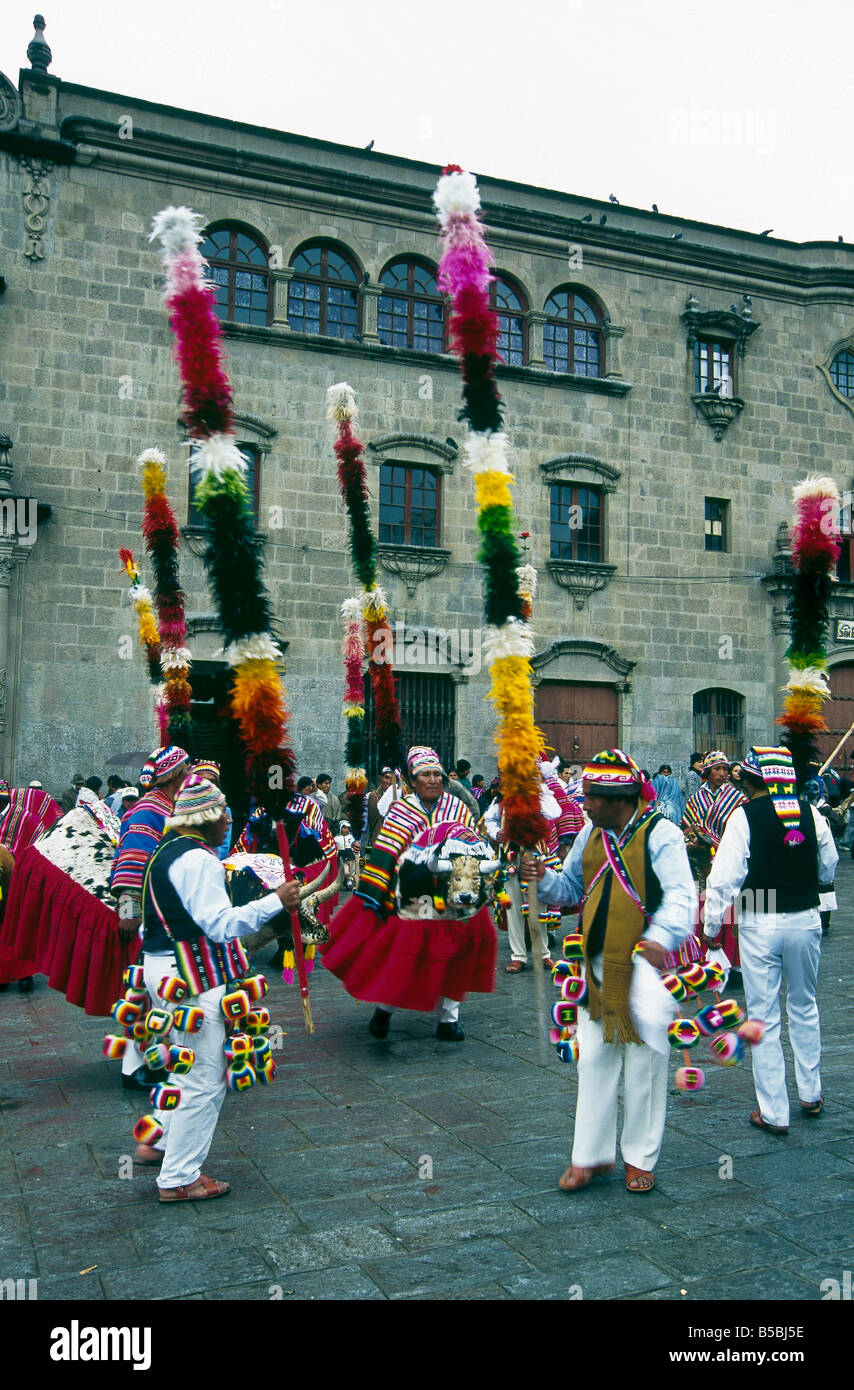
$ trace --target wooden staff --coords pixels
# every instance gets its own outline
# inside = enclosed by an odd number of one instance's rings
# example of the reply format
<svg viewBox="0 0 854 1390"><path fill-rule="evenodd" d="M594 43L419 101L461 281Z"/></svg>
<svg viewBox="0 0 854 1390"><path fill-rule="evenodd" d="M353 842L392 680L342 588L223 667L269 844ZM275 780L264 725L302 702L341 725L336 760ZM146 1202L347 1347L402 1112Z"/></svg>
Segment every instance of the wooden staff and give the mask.
<svg viewBox="0 0 854 1390"><path fill-rule="evenodd" d="M847 731L829 756L819 769L818 775L820 776L825 772L844 745L854 732L854 722Z"/></svg>
<svg viewBox="0 0 854 1390"><path fill-rule="evenodd" d="M294 953L306 1031L310 1035L315 1031L310 1002L308 980L303 949L298 912L292 909L290 914ZM275 825L280 855L284 866L286 882L293 880L294 876L285 828L282 821L276 820Z"/></svg>

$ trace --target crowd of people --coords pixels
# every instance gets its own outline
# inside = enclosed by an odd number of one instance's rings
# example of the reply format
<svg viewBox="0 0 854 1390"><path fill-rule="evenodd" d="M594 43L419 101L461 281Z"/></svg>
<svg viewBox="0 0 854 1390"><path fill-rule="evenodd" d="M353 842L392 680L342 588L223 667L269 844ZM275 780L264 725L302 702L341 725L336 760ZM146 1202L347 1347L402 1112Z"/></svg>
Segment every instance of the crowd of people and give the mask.
<svg viewBox="0 0 854 1390"><path fill-rule="evenodd" d="M368 1027L375 1040L387 1039L396 1010L436 1011L437 1040L464 1042L460 1010L465 995L494 989L499 934L506 930L511 977L534 965L555 973L554 945L566 914L579 913L575 926L586 971L587 998L577 1026L579 1092L571 1162L558 1185L574 1192L615 1166L617 1090L622 1072L625 1111L621 1142L628 1191L651 1191L667 1118L668 1056L635 999L639 971L666 971L690 937L722 960L732 986L743 986L749 1014L766 1027L751 1055L758 1106L748 1119L773 1135L788 1133L790 1118L780 1034L780 988L786 981L788 1023L801 1111L809 1119L821 1114L820 1037L816 990L822 935L834 904L835 849L831 797L844 801L844 786L815 774L797 789L791 757L785 748L750 748L736 765L719 750L693 755L683 783L664 762L653 778L620 749L605 750L584 765L541 759L540 812L546 832L535 846L507 842L499 778L487 785L464 758L446 771L433 748L412 747L404 769L383 767L357 825L350 825L329 773L301 778L279 824L257 803L236 841L217 765L171 745L156 749L134 780L76 776L57 802L38 783L17 791L0 781L0 891L6 914L0 939L0 987L32 988L32 974L44 968L42 937L50 937L50 956L79 954L82 916L96 905L108 930L87 940L86 971L100 982L92 1012L107 1012L120 986L120 970L139 956L148 998L172 1013L179 994L166 987L174 978L204 1017L204 1046L192 1031L173 1028L176 1046L194 1049L197 1065L181 1079L182 1105L164 1118L161 1135L138 1145L137 1162L159 1166L160 1201L206 1200L229 1190L202 1172L226 1090L224 992L248 967L240 940L269 926L277 941L276 964L292 972L292 917L306 891L337 871L322 919L321 958L350 994L375 1006ZM130 1035L121 1049L123 1086L144 1092L163 1082ZM437 888L437 865L450 868L453 853L477 866L451 913ZM282 833L298 878L272 888L258 865L282 852ZM57 822L89 856L84 870L55 853ZM58 872L74 890L59 909L44 883ZM69 971L48 978L76 1004L85 1002ZM252 891L237 894L222 865L252 878ZM90 863L103 863L106 846L109 884L100 892ZM38 937L33 959L14 951ZM336 912L338 886L353 889Z"/></svg>

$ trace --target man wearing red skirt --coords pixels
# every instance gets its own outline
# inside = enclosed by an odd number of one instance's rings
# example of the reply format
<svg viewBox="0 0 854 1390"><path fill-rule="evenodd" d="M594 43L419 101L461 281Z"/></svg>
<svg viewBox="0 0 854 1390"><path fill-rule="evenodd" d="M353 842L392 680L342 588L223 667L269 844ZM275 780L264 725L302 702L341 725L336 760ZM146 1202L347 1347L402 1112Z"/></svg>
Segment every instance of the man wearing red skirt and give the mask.
<svg viewBox="0 0 854 1390"><path fill-rule="evenodd" d="M460 1000L467 992L493 992L498 939L487 907L460 921L441 915L444 907L422 894L414 905L396 905L395 892L400 858L424 832L453 823L472 831L475 820L463 803L443 791L443 767L434 749L418 745L409 750L407 765L413 793L394 803L377 832L356 891L330 923L331 940L320 948L326 968L338 977L352 996L378 1005L368 1027L374 1038L386 1038L393 1010L400 1008L438 1012L436 1038L447 1041L465 1040L459 1021Z"/></svg>

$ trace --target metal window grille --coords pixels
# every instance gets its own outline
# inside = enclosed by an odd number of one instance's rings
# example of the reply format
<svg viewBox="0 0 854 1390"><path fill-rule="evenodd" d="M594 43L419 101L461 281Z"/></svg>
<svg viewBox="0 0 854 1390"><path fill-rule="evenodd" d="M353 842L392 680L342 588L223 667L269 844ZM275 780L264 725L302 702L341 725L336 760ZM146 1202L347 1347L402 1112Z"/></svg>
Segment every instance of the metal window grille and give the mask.
<svg viewBox="0 0 854 1390"><path fill-rule="evenodd" d="M414 671L395 673L395 687L401 713L404 753L415 744L423 744L435 748L446 770L455 760L455 689L451 676ZM381 765L375 730L373 700L370 678L365 676L365 735L366 769L372 781L378 782Z"/></svg>
<svg viewBox="0 0 854 1390"><path fill-rule="evenodd" d="M693 698L693 746L703 754L713 750L723 751L730 760L736 760L744 751L745 698L736 692L725 689L707 689L696 694Z"/></svg>

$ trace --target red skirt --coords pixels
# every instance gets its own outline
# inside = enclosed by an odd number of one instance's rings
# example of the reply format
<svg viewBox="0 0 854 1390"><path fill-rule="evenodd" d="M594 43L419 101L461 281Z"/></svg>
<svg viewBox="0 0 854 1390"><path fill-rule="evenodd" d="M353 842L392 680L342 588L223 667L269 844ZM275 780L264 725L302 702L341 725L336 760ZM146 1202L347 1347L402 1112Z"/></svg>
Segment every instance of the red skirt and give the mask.
<svg viewBox="0 0 854 1390"><path fill-rule="evenodd" d="M465 921L434 919L404 919L393 915L383 920L365 906L355 894L338 911L330 924L331 940L319 948L326 968L340 979L351 996L360 1000L426 1012L434 1011L441 996L461 1001L468 992L489 993L494 991L497 950L496 933L487 907Z"/></svg>
<svg viewBox="0 0 854 1390"><path fill-rule="evenodd" d="M731 906L724 915L722 921L721 946L733 969L740 969L740 958L737 934L735 924L735 907ZM696 929L696 935L707 945L707 940L704 935L703 929L705 902L705 893L701 893L699 899L699 906L698 923Z"/></svg>
<svg viewBox="0 0 854 1390"><path fill-rule="evenodd" d="M122 975L125 968L139 957L139 939L124 943L118 935L118 915L42 856L35 846L29 846L16 863L0 933L0 983L39 973L47 975L49 987L64 993L69 1002L84 1009L90 1015L107 1016L122 992Z"/></svg>

